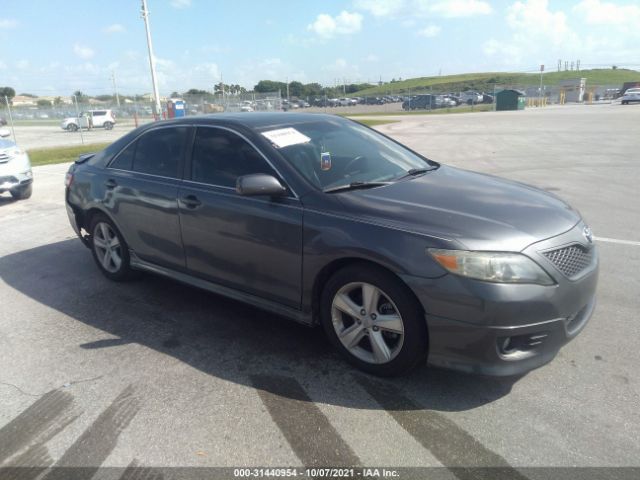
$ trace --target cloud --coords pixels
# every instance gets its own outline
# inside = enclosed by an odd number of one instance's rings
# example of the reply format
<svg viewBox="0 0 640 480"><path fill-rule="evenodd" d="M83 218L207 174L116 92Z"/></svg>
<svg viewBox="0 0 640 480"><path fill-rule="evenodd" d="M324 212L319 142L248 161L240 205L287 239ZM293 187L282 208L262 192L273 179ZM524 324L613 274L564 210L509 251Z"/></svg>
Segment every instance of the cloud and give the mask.
<svg viewBox="0 0 640 480"><path fill-rule="evenodd" d="M179 9L189 8L191 5L191 0L170 0L172 1L170 3L172 7Z"/></svg>
<svg viewBox="0 0 640 480"><path fill-rule="evenodd" d="M425 37L429 38L437 36L441 31L441 27L440 27L436 25L428 25L428 26L422 29L417 32L419 36Z"/></svg>
<svg viewBox="0 0 640 480"><path fill-rule="evenodd" d="M12 19L0 19L0 29L11 29L16 28L19 24L18 20Z"/></svg>
<svg viewBox="0 0 640 480"><path fill-rule="evenodd" d="M526 62L530 65L544 62L550 59L575 57L582 52L594 53L587 49L578 34L569 26L566 13L561 10L554 10L550 9L548 0L519 0L508 6L505 17L505 21L510 33L506 38L500 40L493 38L483 43L483 51L486 56L499 58L500 63L511 68L521 66Z"/></svg>
<svg viewBox="0 0 640 480"><path fill-rule="evenodd" d="M126 31L124 26L121 24L115 23L117 24L112 24L108 26L103 29L103 32L108 34L121 33Z"/></svg>
<svg viewBox="0 0 640 480"><path fill-rule="evenodd" d="M17 68L22 70L27 68L30 66L30 62L28 60L24 59L17 61L16 66Z"/></svg>
<svg viewBox="0 0 640 480"><path fill-rule="evenodd" d="M443 1L439 1L430 6L429 9L434 14L447 18L452 18L467 17L479 15L486 15L492 13L492 8L487 2L479 0L447 0Z"/></svg>
<svg viewBox="0 0 640 480"><path fill-rule="evenodd" d="M307 29L314 32L321 37L326 38L331 38L337 35L345 35L357 33L362 27L362 15L358 13L351 13L347 11L343 11L335 17L325 14L319 14L314 22L306 27Z"/></svg>
<svg viewBox="0 0 640 480"><path fill-rule="evenodd" d="M412 18L419 17L423 18L437 16L437 17L452 18L467 17L479 15L484 15L492 13L491 5L487 2L482 0L437 0L433 1L417 0L355 0L355 8L365 11L376 17L405 17Z"/></svg>
<svg viewBox="0 0 640 480"><path fill-rule="evenodd" d="M374 63L379 61L379 57L374 54L370 53L365 59L366 62L369 62Z"/></svg>
<svg viewBox="0 0 640 480"><path fill-rule="evenodd" d="M405 0L356 0L355 7L361 10L367 11L377 17L386 17L395 15L401 11L402 11L405 6Z"/></svg>
<svg viewBox="0 0 640 480"><path fill-rule="evenodd" d="M586 24L596 26L611 26L625 29L627 31L633 31L637 32L640 24L640 5L619 5L605 1L595 0L583 0L573 7L573 11L581 17Z"/></svg>
<svg viewBox="0 0 640 480"><path fill-rule="evenodd" d="M76 43L73 48L74 53L80 58L86 60L92 58L95 54L94 50L89 47L82 45Z"/></svg>

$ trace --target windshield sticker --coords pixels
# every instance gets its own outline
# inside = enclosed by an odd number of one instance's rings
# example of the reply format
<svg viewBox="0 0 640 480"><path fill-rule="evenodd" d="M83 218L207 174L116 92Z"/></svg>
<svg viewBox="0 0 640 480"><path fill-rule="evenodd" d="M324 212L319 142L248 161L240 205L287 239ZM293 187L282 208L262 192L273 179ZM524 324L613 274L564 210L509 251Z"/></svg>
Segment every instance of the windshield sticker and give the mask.
<svg viewBox="0 0 640 480"><path fill-rule="evenodd" d="M321 170L326 171L330 170L332 165L331 162L331 156L329 152L322 152L321 155Z"/></svg>
<svg viewBox="0 0 640 480"><path fill-rule="evenodd" d="M262 135L272 142L276 147L281 148L293 145L306 143L310 141L311 139L294 128L283 128L264 132L262 132Z"/></svg>

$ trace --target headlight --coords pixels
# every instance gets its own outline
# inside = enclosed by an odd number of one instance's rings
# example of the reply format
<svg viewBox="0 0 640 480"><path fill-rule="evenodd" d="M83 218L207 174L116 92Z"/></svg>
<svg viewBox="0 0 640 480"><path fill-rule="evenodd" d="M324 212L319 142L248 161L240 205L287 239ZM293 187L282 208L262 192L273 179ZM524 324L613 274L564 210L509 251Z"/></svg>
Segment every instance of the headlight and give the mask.
<svg viewBox="0 0 640 480"><path fill-rule="evenodd" d="M443 267L450 272L459 275L485 281L499 283L530 283L544 285L553 285L554 281L540 266L524 254L514 253L431 249L427 249L431 256Z"/></svg>

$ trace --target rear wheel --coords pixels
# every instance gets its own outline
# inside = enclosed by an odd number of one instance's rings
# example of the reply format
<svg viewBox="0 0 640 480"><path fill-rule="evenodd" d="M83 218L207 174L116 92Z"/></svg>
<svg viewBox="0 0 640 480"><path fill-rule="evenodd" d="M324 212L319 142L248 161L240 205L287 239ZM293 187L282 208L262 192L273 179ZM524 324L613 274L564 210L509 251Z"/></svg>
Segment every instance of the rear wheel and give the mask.
<svg viewBox="0 0 640 480"><path fill-rule="evenodd" d="M112 122L105 122L104 125L105 130L109 130L113 129L114 125Z"/></svg>
<svg viewBox="0 0 640 480"><path fill-rule="evenodd" d="M78 130L78 125L72 123L67 126L67 130L71 132L74 132Z"/></svg>
<svg viewBox="0 0 640 480"><path fill-rule="evenodd" d="M322 294L321 319L325 332L333 344L348 361L364 371L378 376L394 376L404 373L426 359L428 345L426 324L421 307L409 289L396 277L390 273L372 266L360 264L351 266L339 271L329 279Z"/></svg>
<svg viewBox="0 0 640 480"><path fill-rule="evenodd" d="M31 184L24 186L13 189L10 192L13 198L17 200L24 200L30 198L32 195L32 184Z"/></svg>
<svg viewBox="0 0 640 480"><path fill-rule="evenodd" d="M110 219L102 214L96 214L91 220L90 230L91 234L91 247L94 259L96 263L104 275L108 278L115 281L122 281L130 279L134 274L130 266L130 259L128 247L123 237Z"/></svg>

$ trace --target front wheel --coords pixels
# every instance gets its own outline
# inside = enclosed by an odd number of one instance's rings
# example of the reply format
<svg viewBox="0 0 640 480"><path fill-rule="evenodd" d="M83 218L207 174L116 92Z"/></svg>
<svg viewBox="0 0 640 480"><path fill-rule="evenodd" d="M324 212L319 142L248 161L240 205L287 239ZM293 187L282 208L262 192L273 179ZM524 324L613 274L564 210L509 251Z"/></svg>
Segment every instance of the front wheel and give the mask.
<svg viewBox="0 0 640 480"><path fill-rule="evenodd" d="M425 360L428 347L426 322L421 307L409 289L396 277L390 273L366 264L351 266L339 271L330 278L323 291L321 302L321 319L325 332L333 344L348 361L364 371L378 376L395 376L406 372Z"/></svg>
<svg viewBox="0 0 640 480"><path fill-rule="evenodd" d="M112 130L114 126L115 125L111 122L105 122L104 125L105 130Z"/></svg>
<svg viewBox="0 0 640 480"><path fill-rule="evenodd" d="M124 239L112 221L106 215L98 214L92 217L90 228L91 236L91 249L95 261L102 273L108 278L115 281L122 281L130 279L134 274L130 266L130 259L128 247Z"/></svg>
<svg viewBox="0 0 640 480"><path fill-rule="evenodd" d="M78 125L72 123L67 126L67 131L74 132L78 130Z"/></svg>

